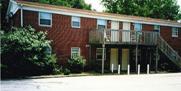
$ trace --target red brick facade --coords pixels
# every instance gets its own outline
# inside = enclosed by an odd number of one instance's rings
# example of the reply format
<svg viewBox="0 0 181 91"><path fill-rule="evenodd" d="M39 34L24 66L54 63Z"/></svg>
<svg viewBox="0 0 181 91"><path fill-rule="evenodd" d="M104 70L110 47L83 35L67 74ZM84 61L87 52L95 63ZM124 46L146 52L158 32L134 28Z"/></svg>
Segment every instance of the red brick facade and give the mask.
<svg viewBox="0 0 181 91"><path fill-rule="evenodd" d="M67 58L69 58L71 54L71 47L80 47L81 51L81 55L86 59L88 60L89 58L88 43L89 31L93 30L97 28L97 20L93 18L90 18L80 17L81 19L81 27L79 28L72 28L71 25L71 16L69 16L58 14L52 14L52 27L45 27L39 26L38 17L38 12L28 11L24 10L23 13L23 25L25 26L29 25L33 26L36 30L40 31L44 31L48 32L48 38L54 41L52 43L54 51L57 55L60 61L60 63L62 63L66 62ZM175 38L174 39L171 35L172 30L171 27L165 26L160 26L161 30L160 32L162 37L181 55L181 28L179 28L179 37ZM16 26L20 26L20 12L18 11L14 17L14 25ZM154 30L154 25L142 24L142 30L145 31L150 31ZM111 28L111 22L109 19L107 22L107 27L108 29ZM134 25L135 24L131 23L131 30L134 30ZM119 28L122 29L122 22L119 23Z"/></svg>

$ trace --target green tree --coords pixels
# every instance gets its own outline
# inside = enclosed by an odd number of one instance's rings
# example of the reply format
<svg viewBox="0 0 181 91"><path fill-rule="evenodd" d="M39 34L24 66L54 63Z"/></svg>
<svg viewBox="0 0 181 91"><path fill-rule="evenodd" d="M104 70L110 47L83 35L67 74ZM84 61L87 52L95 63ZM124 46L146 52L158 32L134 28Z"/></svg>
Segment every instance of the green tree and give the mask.
<svg viewBox="0 0 181 91"><path fill-rule="evenodd" d="M91 10L91 5L86 4L84 1L85 0L37 0L38 2L43 3L55 5L67 6L68 7L82 9Z"/></svg>
<svg viewBox="0 0 181 91"><path fill-rule="evenodd" d="M15 76L19 76L34 75L49 74L53 72L54 68L56 65L56 57L55 55L51 53L51 49L50 45L51 41L46 38L46 33L42 32L36 32L33 28L29 27L25 28L15 28L11 31L7 33L4 33L4 35L1 31L1 38L0 36L1 42L1 58L2 56L1 65L2 77Z"/></svg>
<svg viewBox="0 0 181 91"><path fill-rule="evenodd" d="M177 4L176 0L102 0L103 5L106 7L106 12L122 14L133 15L146 17L157 18L165 19L176 20L180 18L181 18L179 12L179 6Z"/></svg>

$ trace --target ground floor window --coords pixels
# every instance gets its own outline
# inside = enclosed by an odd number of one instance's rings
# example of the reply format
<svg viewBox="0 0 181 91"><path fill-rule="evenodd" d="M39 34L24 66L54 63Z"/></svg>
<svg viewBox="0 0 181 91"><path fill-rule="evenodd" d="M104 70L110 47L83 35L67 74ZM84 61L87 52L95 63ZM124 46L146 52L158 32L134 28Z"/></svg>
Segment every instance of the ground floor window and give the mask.
<svg viewBox="0 0 181 91"><path fill-rule="evenodd" d="M80 48L78 47L72 47L71 50L71 57L78 56L80 56Z"/></svg>
<svg viewBox="0 0 181 91"><path fill-rule="evenodd" d="M96 48L96 60L102 60L102 54L103 48ZM103 52L105 52L104 54L104 58L106 61L106 50Z"/></svg>

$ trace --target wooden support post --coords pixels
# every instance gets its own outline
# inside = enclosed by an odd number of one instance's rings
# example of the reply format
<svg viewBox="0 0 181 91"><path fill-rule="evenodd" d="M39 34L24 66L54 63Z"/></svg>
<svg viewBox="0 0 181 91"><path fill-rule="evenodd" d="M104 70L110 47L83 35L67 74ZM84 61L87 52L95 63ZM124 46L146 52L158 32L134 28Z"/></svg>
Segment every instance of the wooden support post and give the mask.
<svg viewBox="0 0 181 91"><path fill-rule="evenodd" d="M93 61L92 60L92 55L91 51L92 49L90 44L89 46L89 62Z"/></svg>
<svg viewBox="0 0 181 91"><path fill-rule="evenodd" d="M156 47L156 56L155 69L156 74L158 71L158 64L159 56L158 51L158 47Z"/></svg>
<svg viewBox="0 0 181 91"><path fill-rule="evenodd" d="M105 53L104 55L105 51L105 35L106 37L105 33L106 35L105 30L104 28L103 33L104 37L103 35L103 40L102 49L103 47L102 52L102 74L104 74L104 61L105 57L104 59L105 55L104 57Z"/></svg>
<svg viewBox="0 0 181 91"><path fill-rule="evenodd" d="M103 43L102 55L102 75L104 72L104 57L105 53L104 55L105 51L105 45Z"/></svg>
<svg viewBox="0 0 181 91"><path fill-rule="evenodd" d="M151 63L152 59L152 57L151 53L152 53L150 48L150 54L149 58L150 62L149 60L149 66L152 67L151 64L152 66L152 61ZM151 67L150 70L151 72Z"/></svg>
<svg viewBox="0 0 181 91"><path fill-rule="evenodd" d="M136 45L136 63L135 61L136 65L135 63L136 67L136 73L138 71L137 67L138 63L138 45Z"/></svg>

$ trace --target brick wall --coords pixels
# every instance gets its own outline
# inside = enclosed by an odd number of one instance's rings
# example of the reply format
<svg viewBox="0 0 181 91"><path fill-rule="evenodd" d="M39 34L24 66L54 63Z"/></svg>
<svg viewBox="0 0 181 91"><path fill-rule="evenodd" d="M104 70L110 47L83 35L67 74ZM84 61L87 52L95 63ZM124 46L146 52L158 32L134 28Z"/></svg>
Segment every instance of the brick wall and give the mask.
<svg viewBox="0 0 181 91"><path fill-rule="evenodd" d="M35 29L39 31L43 31L48 32L48 38L53 41L52 43L54 51L57 55L60 63L65 63L68 57L70 57L71 51L71 47L80 47L81 49L81 55L88 60L89 59L88 54L89 56L88 51L89 48L85 46L88 44L88 37L89 31L93 30L97 28L97 21L96 19L88 18L81 17L81 28L72 28L71 25L71 18L72 17L58 14L52 14L52 27L43 27L39 26L38 21L38 12L26 11L24 10L23 14L24 16L23 18L24 26L30 25L34 27ZM179 34L179 38L172 38L171 35L171 27L161 26L161 36L176 50L181 54L181 29L180 27ZM14 25L16 26L20 26L20 13L19 11L15 14L14 19ZM154 27L153 25L143 24L143 31L152 31ZM111 22L109 19L107 22L107 28L111 28ZM132 22L131 24L131 30L135 29L134 28L134 24ZM122 29L122 22L120 22L119 25L120 25L119 28Z"/></svg>
<svg viewBox="0 0 181 91"><path fill-rule="evenodd" d="M57 55L60 61L60 63L65 63L68 57L69 59L71 52L71 47L80 47L81 49L81 55L85 57L84 58L88 59L88 49L86 46L88 43L88 37L89 31L96 29L97 26L96 19L85 18L81 18L81 28L72 28L71 25L71 18L72 17L58 14L52 14L52 27L42 27L38 25L38 12L26 11L24 11L24 18L23 16L24 22L24 26L30 25L33 26L36 30L40 31L44 31L48 32L48 38L53 41L52 43L54 51Z"/></svg>

